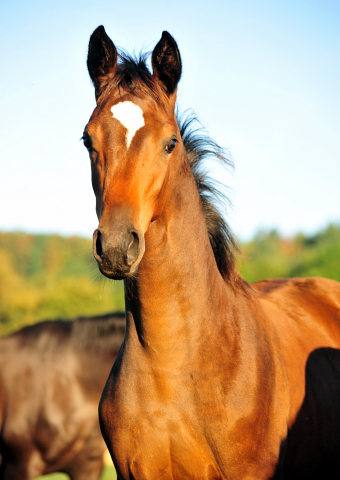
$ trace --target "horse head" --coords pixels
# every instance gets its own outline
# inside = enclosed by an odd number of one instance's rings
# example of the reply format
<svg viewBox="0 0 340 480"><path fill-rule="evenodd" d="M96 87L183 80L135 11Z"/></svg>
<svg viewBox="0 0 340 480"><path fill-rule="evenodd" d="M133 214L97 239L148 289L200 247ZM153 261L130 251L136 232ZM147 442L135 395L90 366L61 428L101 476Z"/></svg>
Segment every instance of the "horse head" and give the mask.
<svg viewBox="0 0 340 480"><path fill-rule="evenodd" d="M84 145L88 149L91 161L93 189L96 197L96 208L99 224L93 235L93 253L102 274L110 278L120 279L135 275L145 250L145 234L151 222L162 213L162 201L170 173L169 165L186 152L182 144L175 113L177 85L181 75L181 61L177 44L169 33L163 32L162 36L152 53L152 73L149 72L143 61L136 62L124 55L119 63L117 49L101 25L94 32L90 38L87 63L89 74L94 85L97 105L84 131L83 137Z"/></svg>

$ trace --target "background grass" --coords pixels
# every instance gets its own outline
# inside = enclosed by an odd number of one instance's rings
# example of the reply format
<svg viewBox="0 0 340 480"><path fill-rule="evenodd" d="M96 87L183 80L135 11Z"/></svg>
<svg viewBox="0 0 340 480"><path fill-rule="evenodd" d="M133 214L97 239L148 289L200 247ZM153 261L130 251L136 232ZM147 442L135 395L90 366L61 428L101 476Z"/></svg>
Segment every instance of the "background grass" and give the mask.
<svg viewBox="0 0 340 480"><path fill-rule="evenodd" d="M115 470L113 466L105 466L100 480L116 480L117 478ZM55 473L51 474L37 477L35 480L69 480L70 477L68 475L60 473Z"/></svg>

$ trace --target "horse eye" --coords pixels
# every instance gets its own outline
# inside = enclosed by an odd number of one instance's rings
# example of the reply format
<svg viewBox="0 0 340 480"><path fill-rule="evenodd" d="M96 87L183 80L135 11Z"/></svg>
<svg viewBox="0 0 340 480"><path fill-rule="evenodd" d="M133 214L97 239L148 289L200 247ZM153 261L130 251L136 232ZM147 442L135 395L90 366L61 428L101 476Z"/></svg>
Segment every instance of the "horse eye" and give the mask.
<svg viewBox="0 0 340 480"><path fill-rule="evenodd" d="M92 142L90 137L86 134L84 134L82 138L84 146L89 150L92 148Z"/></svg>
<svg viewBox="0 0 340 480"><path fill-rule="evenodd" d="M171 139L169 143L167 145L165 149L169 155L173 151L176 145L177 141L176 139Z"/></svg>

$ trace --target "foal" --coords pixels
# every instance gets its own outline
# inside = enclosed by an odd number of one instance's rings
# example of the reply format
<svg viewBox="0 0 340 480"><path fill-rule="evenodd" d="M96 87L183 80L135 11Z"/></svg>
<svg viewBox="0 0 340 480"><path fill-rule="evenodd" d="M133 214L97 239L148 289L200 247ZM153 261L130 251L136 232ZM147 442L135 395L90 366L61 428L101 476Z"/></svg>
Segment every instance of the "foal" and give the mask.
<svg viewBox="0 0 340 480"><path fill-rule="evenodd" d="M88 53L88 70L94 85L97 105L84 131L83 139L91 157L92 179L99 225L93 236L93 252L102 274L112 279L125 279L126 336L106 384L100 404L100 424L120 480L247 479L331 479L340 477L340 317L340 284L321 278L265 281L249 286L238 276L233 256L232 238L222 219L216 221L217 212L202 186L197 184L189 157L195 155L182 138L175 114L176 90L181 74L181 58L176 42L166 31L152 53L152 74L148 71L144 58L134 61L123 54L119 62L116 48L101 25L91 36Z"/></svg>

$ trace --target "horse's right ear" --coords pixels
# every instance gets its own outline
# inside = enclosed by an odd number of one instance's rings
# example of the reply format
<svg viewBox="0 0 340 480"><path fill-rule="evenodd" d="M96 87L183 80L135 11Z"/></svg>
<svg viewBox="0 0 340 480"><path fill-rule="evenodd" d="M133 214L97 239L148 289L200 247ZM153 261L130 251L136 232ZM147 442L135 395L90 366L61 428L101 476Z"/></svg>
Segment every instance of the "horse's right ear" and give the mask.
<svg viewBox="0 0 340 480"><path fill-rule="evenodd" d="M95 88L96 100L98 98L104 89L115 74L117 70L117 51L115 46L111 39L107 35L103 26L99 26L93 33L90 38L88 50L87 65L89 74Z"/></svg>
<svg viewBox="0 0 340 480"><path fill-rule="evenodd" d="M181 59L178 47L174 39L167 31L163 31L161 39L152 52L152 64L153 72L160 82L163 88L168 95L172 95L176 91L177 85L181 76L182 68Z"/></svg>

